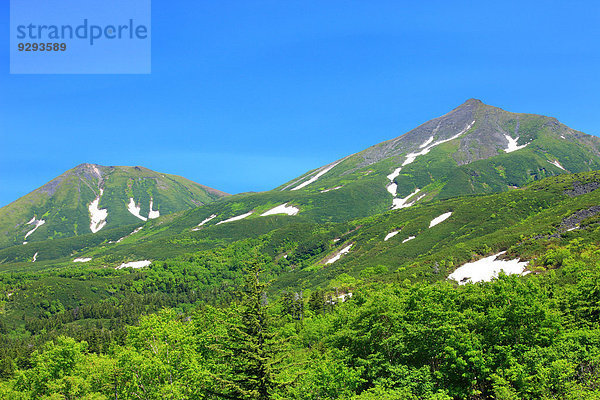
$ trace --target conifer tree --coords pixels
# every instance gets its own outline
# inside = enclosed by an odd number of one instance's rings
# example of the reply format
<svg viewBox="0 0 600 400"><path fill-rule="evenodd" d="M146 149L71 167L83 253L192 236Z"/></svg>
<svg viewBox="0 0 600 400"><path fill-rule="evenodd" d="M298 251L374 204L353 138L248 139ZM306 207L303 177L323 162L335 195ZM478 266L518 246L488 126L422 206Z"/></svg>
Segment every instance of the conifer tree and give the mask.
<svg viewBox="0 0 600 400"><path fill-rule="evenodd" d="M274 334L269 330L269 318L267 311L266 284L260 281L261 265L259 261L253 261L250 267L246 269L245 283L241 291L241 302L236 306L233 321L228 323L229 333L227 342L224 346L223 352L227 361L231 366L230 376L220 380L227 392L222 395L227 398L261 400L271 399L274 391L287 384L277 381L278 364L282 361L277 355L283 354L281 347L283 342L276 339Z"/></svg>

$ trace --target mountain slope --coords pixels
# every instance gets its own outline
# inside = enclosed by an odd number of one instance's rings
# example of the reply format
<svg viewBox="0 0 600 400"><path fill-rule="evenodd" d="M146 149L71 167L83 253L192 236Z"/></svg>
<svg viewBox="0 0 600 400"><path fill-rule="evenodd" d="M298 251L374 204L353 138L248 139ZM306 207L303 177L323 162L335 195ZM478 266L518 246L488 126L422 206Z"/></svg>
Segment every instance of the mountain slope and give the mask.
<svg viewBox="0 0 600 400"><path fill-rule="evenodd" d="M600 139L574 130L560 123L554 118L530 114L517 114L484 104L477 99L470 99L446 115L429 121L401 136L379 144L308 173L279 187L279 190L289 191L300 190L313 192L330 189L342 190L368 175L374 187L384 185L394 200L388 204L399 208L415 202L460 195L506 191L512 186L521 186L534 180L567 172L573 173L600 169Z"/></svg>
<svg viewBox="0 0 600 400"><path fill-rule="evenodd" d="M234 195L217 202L191 209L188 204L178 210L190 209L166 220L148 221L142 236L150 241L192 233L199 236L216 235L211 240L216 243L249 236L250 232L259 235L293 222L344 222L433 201L467 195L505 192L549 176L600 169L600 139L571 129L552 118L538 115L512 113L484 104L480 100L471 99L444 116L429 121L401 136L379 144L307 173L271 191ZM135 190L133 209L139 204L141 216L149 216L149 195L146 187L135 184L130 190L122 183L114 193L107 187L108 198L119 198L111 208L103 194L97 207L110 210L105 229L118 226L110 223L112 216L123 224L140 223L128 210L130 194L120 197L118 193ZM21 224L20 238L12 238L13 243L21 243L22 238L33 225L22 225L32 218L28 215L16 222ZM89 207L97 194L91 191L82 208ZM78 223L89 230L89 219ZM220 227L210 233L203 231L216 225ZM38 230L42 232L49 227L43 224ZM36 214L33 224L42 217ZM30 237L41 234L36 231Z"/></svg>
<svg viewBox="0 0 600 400"><path fill-rule="evenodd" d="M188 229L178 234L166 234L165 226L180 221L176 217L148 222L141 231L128 227L104 231L98 234L11 247L0 251L1 271L63 267L73 268L75 257L89 259L88 267L117 266L124 262L145 260L164 261L182 255L231 246L243 246L246 240L263 242L263 252L278 265L277 269L283 272L279 287L296 286L300 281L317 285L346 272L357 277L366 269L379 268L383 271L396 272L404 279L443 279L456 267L466 262L507 250L510 255L528 257L540 248L547 248L547 244L579 238L583 241L597 241L600 224L600 173L594 172L562 175L531 184L524 188L496 194L461 197L419 204L409 209L391 210L385 213L345 223L316 223L307 218L281 215L273 215L210 226L196 230ZM30 263L36 253L38 262ZM229 268L226 261L222 268Z"/></svg>
<svg viewBox="0 0 600 400"><path fill-rule="evenodd" d="M178 176L163 174L141 167L112 166L108 167L92 164L82 164L59 176L43 186L10 204L0 209L0 247L28 242L68 237L142 222L163 215L201 206L227 195L222 192L193 182Z"/></svg>
<svg viewBox="0 0 600 400"><path fill-rule="evenodd" d="M505 192L549 176L600 169L600 139L571 129L552 118L538 115L512 113L484 104L478 100L471 99L444 116L432 120L403 135L309 172L271 191L266 192L235 195L216 203L189 211L160 231L162 235L167 236L215 225L236 217L257 223L265 212L279 206L294 207L298 210L291 216L281 215L281 224L285 219L308 220L318 222L342 222L430 201L466 195Z"/></svg>

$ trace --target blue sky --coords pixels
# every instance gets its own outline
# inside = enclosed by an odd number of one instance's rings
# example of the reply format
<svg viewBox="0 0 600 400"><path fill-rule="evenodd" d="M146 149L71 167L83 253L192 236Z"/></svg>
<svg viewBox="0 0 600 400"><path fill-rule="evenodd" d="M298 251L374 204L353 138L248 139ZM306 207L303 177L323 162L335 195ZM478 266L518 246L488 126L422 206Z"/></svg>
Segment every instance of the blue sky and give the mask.
<svg viewBox="0 0 600 400"><path fill-rule="evenodd" d="M87 162L109 165L141 165L161 172L177 174L230 193L268 190L308 170L406 132L427 120L443 114L472 97L508 110L552 115L573 128L592 134L600 135L600 1L513 1L491 2L459 1L176 1L154 0L152 6L152 73L148 75L9 75L9 35L0 39L0 206L5 205L76 165ZM0 8L0 27L9 25L8 0Z"/></svg>

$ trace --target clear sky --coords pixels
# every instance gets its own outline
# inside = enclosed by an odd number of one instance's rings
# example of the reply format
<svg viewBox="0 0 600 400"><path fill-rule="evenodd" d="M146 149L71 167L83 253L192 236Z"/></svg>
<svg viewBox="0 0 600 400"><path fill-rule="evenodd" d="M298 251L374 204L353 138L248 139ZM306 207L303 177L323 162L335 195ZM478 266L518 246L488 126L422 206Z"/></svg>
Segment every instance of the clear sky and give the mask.
<svg viewBox="0 0 600 400"><path fill-rule="evenodd" d="M161 172L177 174L230 193L267 190L309 170L401 134L473 97L511 111L552 115L573 128L595 135L600 135L600 2L596 1L280 1L153 0L152 8L152 73L148 75L9 75L9 42L6 28L0 40L0 206L5 205L82 162L106 165L141 165ZM0 27L9 26L8 0L4 0L0 9Z"/></svg>

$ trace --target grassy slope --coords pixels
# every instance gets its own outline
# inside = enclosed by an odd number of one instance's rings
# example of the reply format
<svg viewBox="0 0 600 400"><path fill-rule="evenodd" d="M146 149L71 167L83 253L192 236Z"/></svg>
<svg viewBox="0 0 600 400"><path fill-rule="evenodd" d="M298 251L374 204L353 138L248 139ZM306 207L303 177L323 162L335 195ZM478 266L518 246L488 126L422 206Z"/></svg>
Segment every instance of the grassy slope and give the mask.
<svg viewBox="0 0 600 400"><path fill-rule="evenodd" d="M163 219L151 222L139 232L118 243L109 243L131 232L135 225L115 230L108 230L102 235L85 235L81 237L14 247L0 251L0 259L6 260L0 271L50 268L60 265L74 265L70 260L75 257L88 256L94 259L88 266L115 265L124 261L145 259L164 260L183 254L227 246L239 240L248 238L267 237L269 257L280 258L284 253L288 255L286 263L296 271L305 270L304 275L320 275L332 277L342 273L360 274L363 269L379 265L390 271L417 265L407 276L418 272L428 276L437 261L437 271L443 275L453 267L476 257L508 249L521 241L521 237L552 233L561 220L576 211L598 204L599 191L572 198L562 193L575 180L600 181L599 173L585 173L577 175L562 175L522 189L496 194L471 196L431 202L344 223L319 223L301 214L297 216L280 215L250 219L214 226L209 226L196 232L180 226L176 228ZM349 243L355 243L352 252L334 264L322 269L321 262ZM429 229L429 221L448 210L454 213L446 222ZM188 219L197 210L184 213L184 219L180 216L166 216L175 224ZM394 230L400 230L399 234L388 241L383 241L385 235ZM36 264L30 262L34 251L40 252ZM413 241L402 243L408 236L417 236ZM581 236L591 231L576 233ZM21 261L17 265L9 260Z"/></svg>
<svg viewBox="0 0 600 400"><path fill-rule="evenodd" d="M429 281L445 279L448 273L464 262L506 250L510 257L535 257L554 245L577 238L583 241L596 241L600 230L600 217L596 216L582 222L583 229L563 233L555 238L537 237L556 233L561 220L575 212L599 204L600 190L572 198L564 194L575 182L600 183L600 172L563 175L531 184L527 188L496 194L470 196L438 201L343 223L317 223L302 217L274 216L245 220L172 236L143 235L151 226L117 244L107 243L131 232L136 225L106 231L99 235L89 235L35 244L48 246L39 250L39 262L0 263L1 283L20 282L17 291L6 305L2 318L16 326L22 323L21 318L29 313L53 312L52 300L58 300L66 309L108 298L115 294L113 287L126 288L130 280L144 282L159 270L161 274L206 268L201 285L219 285L220 280L227 279L230 287L239 276L239 267L232 260L232 254L251 254L253 248L266 257L274 278L273 290L296 288L309 289L339 285L340 280L351 283L359 279L424 280ZM108 269L125 260L144 259L161 260L148 269L132 271ZM324 261L351 242L353 246L349 253L333 264L325 265ZM451 218L429 229L431 219L452 210ZM70 262L76 256L92 256L94 260L84 265ZM387 242L383 240L386 234L394 230L401 231ZM72 247L83 246L88 250L71 255ZM7 257L11 249L0 250L0 257ZM401 243L408 236L417 236L412 241ZM55 259L43 256L57 251ZM17 246L21 252L27 246Z"/></svg>

